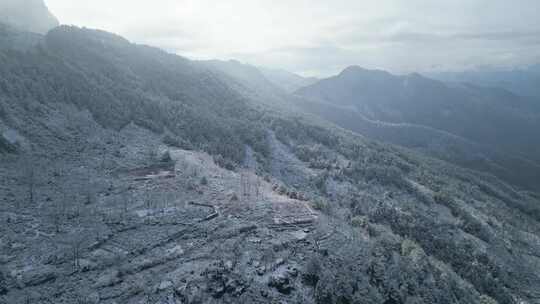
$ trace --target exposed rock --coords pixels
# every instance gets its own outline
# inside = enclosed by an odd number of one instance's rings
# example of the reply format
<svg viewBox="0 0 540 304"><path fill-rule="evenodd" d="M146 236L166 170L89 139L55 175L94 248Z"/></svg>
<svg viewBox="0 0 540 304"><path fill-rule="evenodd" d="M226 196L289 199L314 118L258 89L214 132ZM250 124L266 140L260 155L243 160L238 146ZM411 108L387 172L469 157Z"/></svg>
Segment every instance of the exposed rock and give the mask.
<svg viewBox="0 0 540 304"><path fill-rule="evenodd" d="M274 262L274 266L272 267L277 268L285 263L285 260L283 258L279 258Z"/></svg>
<svg viewBox="0 0 540 304"><path fill-rule="evenodd" d="M33 268L29 270L24 271L18 275L18 280L20 285L25 286L34 286L38 285L54 280L57 276L57 272L55 268L51 266L40 266L42 267Z"/></svg>
<svg viewBox="0 0 540 304"><path fill-rule="evenodd" d="M230 194L228 194L229 200L232 201L237 201L239 200L238 195L234 192L230 192Z"/></svg>
<svg viewBox="0 0 540 304"><path fill-rule="evenodd" d="M195 285L185 284L175 289L175 294L178 298L180 301L180 303L202 303L202 292L203 292L201 288Z"/></svg>
<svg viewBox="0 0 540 304"><path fill-rule="evenodd" d="M98 304L100 301L100 297L98 292L92 292L85 298L86 302L84 303L89 304Z"/></svg>
<svg viewBox="0 0 540 304"><path fill-rule="evenodd" d="M160 154L159 159L162 163L169 163L173 161L170 154L169 150L165 150Z"/></svg>
<svg viewBox="0 0 540 304"><path fill-rule="evenodd" d="M167 255L173 257L179 256L185 253L184 252L184 251L180 245L176 245L176 246L172 248L167 250Z"/></svg>
<svg viewBox="0 0 540 304"><path fill-rule="evenodd" d="M261 266L257 267L256 273L260 276L261 276L265 274L267 269L266 270L266 266L262 265L264 266Z"/></svg>
<svg viewBox="0 0 540 304"><path fill-rule="evenodd" d="M120 277L119 271L117 270L110 270L101 274L96 281L94 285L94 287L100 288L101 287L105 287L115 285L121 282L122 280Z"/></svg>
<svg viewBox="0 0 540 304"><path fill-rule="evenodd" d="M173 287L173 283L169 280L164 280L166 281L161 281L157 287L156 285L156 292L164 291L165 290L169 289Z"/></svg>
<svg viewBox="0 0 540 304"><path fill-rule="evenodd" d="M9 141L9 139L4 136L5 135L0 134L0 152L15 152L17 149L16 145Z"/></svg>
<svg viewBox="0 0 540 304"><path fill-rule="evenodd" d="M14 243L11 245L11 249L14 250L22 250L26 248L26 245L24 243L16 242L18 243Z"/></svg>
<svg viewBox="0 0 540 304"><path fill-rule="evenodd" d="M97 267L97 263L87 259L79 259L78 263L79 265L79 269L84 272L89 271L96 268Z"/></svg>
<svg viewBox="0 0 540 304"><path fill-rule="evenodd" d="M226 294L236 297L240 295L244 292L247 287L247 285L240 275L232 272L225 266L223 262L218 262L213 265L203 273L207 280L207 290L215 299L223 297Z"/></svg>
<svg viewBox="0 0 540 304"><path fill-rule="evenodd" d="M270 277L268 282L268 286L276 288L280 293L285 294L290 294L294 288L292 284L292 273L285 268L286 267L281 267L273 273Z"/></svg>
<svg viewBox="0 0 540 304"><path fill-rule="evenodd" d="M295 240L299 242L305 241L308 235L309 234L302 230L297 230L299 231L292 232L292 234Z"/></svg>

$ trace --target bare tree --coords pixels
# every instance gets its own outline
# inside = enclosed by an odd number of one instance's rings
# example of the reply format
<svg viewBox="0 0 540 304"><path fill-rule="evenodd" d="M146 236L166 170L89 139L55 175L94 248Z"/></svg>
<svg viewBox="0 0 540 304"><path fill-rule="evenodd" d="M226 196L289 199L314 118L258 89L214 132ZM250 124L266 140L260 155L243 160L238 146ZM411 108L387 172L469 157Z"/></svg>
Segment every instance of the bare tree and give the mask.
<svg viewBox="0 0 540 304"><path fill-rule="evenodd" d="M144 197L145 201L146 211L145 220L148 225L150 223L151 215L153 214L155 206L155 198L149 190Z"/></svg>
<svg viewBox="0 0 540 304"><path fill-rule="evenodd" d="M66 235L66 239L61 242L68 246L72 253L73 269L76 271L80 270L81 268L80 260L84 250L85 246L90 239L88 231L79 226L78 228L68 235Z"/></svg>
<svg viewBox="0 0 540 304"><path fill-rule="evenodd" d="M121 220L124 222L126 222L128 218L129 206L131 203L131 198L129 194L126 189L121 195L120 200L120 208Z"/></svg>
<svg viewBox="0 0 540 304"><path fill-rule="evenodd" d="M97 188L96 184L92 182L92 178L91 171L90 167L87 167L86 180L85 184L83 186L82 192L84 196L84 203L85 205L89 205L94 204L97 200L96 196L97 192Z"/></svg>
<svg viewBox="0 0 540 304"><path fill-rule="evenodd" d="M24 291L24 302L25 304L29 304L32 303L32 298L31 294L27 291Z"/></svg>
<svg viewBox="0 0 540 304"><path fill-rule="evenodd" d="M250 172L248 170L246 173L246 180L245 178L246 184L246 189L247 199L249 199L251 198L252 188L251 190L252 185Z"/></svg>
<svg viewBox="0 0 540 304"><path fill-rule="evenodd" d="M241 170L240 173L240 193L242 201L246 199L250 199L251 197L252 189L252 184L250 172L246 170Z"/></svg>
<svg viewBox="0 0 540 304"><path fill-rule="evenodd" d="M52 212L52 221L54 225L56 234L57 233L60 233L62 223L61 214L60 214L55 205L55 207Z"/></svg>
<svg viewBox="0 0 540 304"><path fill-rule="evenodd" d="M257 200L263 199L262 184L262 182L260 176L257 175L255 178L256 178L255 185L255 193Z"/></svg>
<svg viewBox="0 0 540 304"><path fill-rule="evenodd" d="M73 256L73 265L75 270L79 270L80 268L80 258L82 249L82 245L84 241L84 238L80 237L76 237L78 238L75 238L72 244Z"/></svg>
<svg viewBox="0 0 540 304"><path fill-rule="evenodd" d="M262 264L263 262L264 264L264 271L265 271L271 268L271 266L275 259L275 253L274 249L270 246L263 249L263 253L261 257Z"/></svg>
<svg viewBox="0 0 540 304"><path fill-rule="evenodd" d="M244 201L246 191L245 186L246 186L245 179L245 173L243 170L241 171L240 172L239 190L241 201Z"/></svg>
<svg viewBox="0 0 540 304"><path fill-rule="evenodd" d="M35 163L33 154L30 151L22 160L22 175L23 173L22 179L22 183L26 185L27 189L27 196L28 202L30 206L34 204L35 196L36 179L35 168Z"/></svg>
<svg viewBox="0 0 540 304"><path fill-rule="evenodd" d="M94 237L96 242L100 242L100 241L104 235L105 237L106 233L104 227L105 220L104 219L105 215L98 210L95 206L91 207L91 215L90 219L92 222L91 224L94 228Z"/></svg>
<svg viewBox="0 0 540 304"><path fill-rule="evenodd" d="M52 211L52 218L56 233L60 233L61 231L62 226L66 217L67 202L68 198L66 193L64 192L61 197L61 198L54 201L54 203L51 213Z"/></svg>
<svg viewBox="0 0 540 304"><path fill-rule="evenodd" d="M162 204L161 208L162 212L162 216L164 217L167 213L171 203L172 202L174 201L174 197L173 193L168 192L161 195L163 196L161 198Z"/></svg>

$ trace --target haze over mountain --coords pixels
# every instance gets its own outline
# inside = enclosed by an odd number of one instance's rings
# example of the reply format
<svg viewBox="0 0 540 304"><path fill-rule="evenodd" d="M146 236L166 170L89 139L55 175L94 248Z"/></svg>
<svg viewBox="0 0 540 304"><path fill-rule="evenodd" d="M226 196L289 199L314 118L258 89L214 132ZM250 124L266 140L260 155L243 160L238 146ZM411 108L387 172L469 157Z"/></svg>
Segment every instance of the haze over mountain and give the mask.
<svg viewBox="0 0 540 304"><path fill-rule="evenodd" d="M43 0L0 0L0 21L22 30L38 33L42 34L59 25L58 20L49 11Z"/></svg>
<svg viewBox="0 0 540 304"><path fill-rule="evenodd" d="M0 267L0 303L183 303L448 304L532 304L540 302L540 195L509 184L491 174L460 167L410 149L367 138L373 134L362 129L351 131L339 126L345 112L373 124L396 126L397 135L412 131L406 139L417 140L419 146L439 135L441 153L448 151L445 138L461 145L464 158L495 147L525 162L536 154L522 147L536 148L536 138L518 134L537 124L537 105L507 92L470 86L455 87L417 75L395 76L385 72L351 68L336 76L300 89L296 96L287 92L287 86L257 68L235 61L195 61L149 46L132 43L124 37L106 31L62 25L40 35L0 23ZM512 138L497 141L492 129ZM498 124L513 128L500 130ZM32 43L12 44L14 40Z"/></svg>
<svg viewBox="0 0 540 304"><path fill-rule="evenodd" d="M503 88L512 92L517 95L534 97L540 101L540 63L526 68L506 70L487 68L457 72L432 73L430 76L443 81L450 82L465 82L475 84L480 86L495 87Z"/></svg>
<svg viewBox="0 0 540 304"><path fill-rule="evenodd" d="M322 80L315 84L298 90L296 94L308 98L300 101L305 110L330 120L343 127L375 138L426 151L432 155L477 169L483 169L509 179L515 183L538 189L540 142L540 138L534 135L540 126L540 104L531 99L515 95L502 89L480 87L468 84L450 85L415 74L403 76L396 76L383 71L362 69L354 66L345 70L337 76ZM523 170L516 170L516 166L531 172L525 175Z"/></svg>
<svg viewBox="0 0 540 304"><path fill-rule="evenodd" d="M350 0L326 1L267 1L234 0L226 1L204 0L157 0L153 1L107 0L48 0L49 7L64 23L102 29L117 33L137 43L150 44L192 59L233 59L256 66L284 69L305 76L328 77L353 64L400 73L422 72L469 69L481 65L509 68L529 65L540 62L539 19L540 2L536 0L520 0L518 4L504 0L444 0L435 3L424 0L399 1L395 0L365 1Z"/></svg>
<svg viewBox="0 0 540 304"><path fill-rule="evenodd" d="M263 67L259 67L259 69L267 79L273 83L287 92L292 93L301 88L312 84L318 81L319 79L315 77L304 77L284 70L267 68Z"/></svg>

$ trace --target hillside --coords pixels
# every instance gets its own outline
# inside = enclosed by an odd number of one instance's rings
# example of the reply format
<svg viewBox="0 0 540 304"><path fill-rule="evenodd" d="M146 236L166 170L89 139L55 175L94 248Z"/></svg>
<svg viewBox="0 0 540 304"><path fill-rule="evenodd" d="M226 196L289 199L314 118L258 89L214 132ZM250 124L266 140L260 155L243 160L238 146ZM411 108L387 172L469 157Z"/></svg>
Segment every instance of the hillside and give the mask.
<svg viewBox="0 0 540 304"><path fill-rule="evenodd" d="M211 60L200 61L200 64L221 75L228 81L228 86L232 88L239 94L249 99L254 100L268 107L272 107L277 106L282 108L287 107L289 95L288 93L265 77L261 71L256 67L233 60L227 61Z"/></svg>
<svg viewBox="0 0 540 304"><path fill-rule="evenodd" d="M252 97L238 80L205 63L193 61L150 47L133 44L120 36L101 31L62 26L47 33L34 48L24 51L0 47L0 191L2 201L0 235L0 302L13 303L277 303L539 303L540 276L536 270L540 260L540 215L539 196L519 191L492 176L464 169L394 146L376 142L279 105L271 108L263 93Z"/></svg>
<svg viewBox="0 0 540 304"><path fill-rule="evenodd" d="M0 22L4 23L25 31L33 32L42 34L59 25L58 20L49 11L43 0L0 0Z"/></svg>
<svg viewBox="0 0 540 304"><path fill-rule="evenodd" d="M259 69L264 76L266 78L274 84L289 93L292 93L303 87L308 86L318 81L319 79L312 77L304 77L284 70L267 68L263 67L259 67Z"/></svg>
<svg viewBox="0 0 540 304"><path fill-rule="evenodd" d="M396 76L383 71L366 70L358 67L350 67L340 74L299 90L296 94L304 98L297 103L305 110L329 120L343 127L377 139L417 149L437 157L468 167L489 172L522 187L538 190L540 143L534 134L540 123L540 107L534 101L514 95L501 89L492 89L467 85L452 86L415 74L403 76Z"/></svg>

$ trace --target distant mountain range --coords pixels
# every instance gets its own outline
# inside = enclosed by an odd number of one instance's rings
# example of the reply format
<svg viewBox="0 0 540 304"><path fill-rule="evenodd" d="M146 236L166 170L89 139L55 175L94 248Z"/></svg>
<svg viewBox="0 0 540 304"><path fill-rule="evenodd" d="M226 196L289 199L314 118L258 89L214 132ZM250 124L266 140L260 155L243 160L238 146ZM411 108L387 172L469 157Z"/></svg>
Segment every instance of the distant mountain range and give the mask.
<svg viewBox="0 0 540 304"><path fill-rule="evenodd" d="M501 70L485 68L476 70L457 72L449 72L431 73L429 76L443 81L460 83L465 82L482 86L497 87L503 88L512 92L513 93L518 95L534 97L540 100L540 63L527 68L507 70Z"/></svg>
<svg viewBox="0 0 540 304"><path fill-rule="evenodd" d="M540 104L533 98L519 96L505 89L485 87L468 83L446 83L416 74L399 76L378 70L369 70L354 66L347 68L337 76L322 80L306 79L291 73L281 74L298 80L296 84L309 83L292 94L288 93L292 87L282 86L266 68L258 68L235 61L206 61L206 65L235 79L240 92L259 100L309 113L344 128L374 139L399 145L469 168L486 172L527 189L540 190L540 138L535 135L540 126Z"/></svg>
<svg viewBox="0 0 540 304"><path fill-rule="evenodd" d="M59 25L59 22L57 18L51 14L43 0L0 0L0 20L5 23L21 30L43 34L47 32L51 29Z"/></svg>
<svg viewBox="0 0 540 304"><path fill-rule="evenodd" d="M312 84L316 83L319 79L315 77L303 77L297 74L289 72L285 70L277 69L272 69L263 67L259 67L259 69L267 79L287 92L292 93L301 88Z"/></svg>
<svg viewBox="0 0 540 304"><path fill-rule="evenodd" d="M430 155L468 167L489 172L512 182L529 188L540 189L540 138L536 135L540 127L540 105L531 99L516 95L503 89L481 87L469 84L450 85L415 74L400 76L393 75L384 71L363 69L359 67L349 67L337 76L325 79L297 91L297 95L304 97L299 103L304 110L329 120L345 128L373 138L420 150Z"/></svg>

